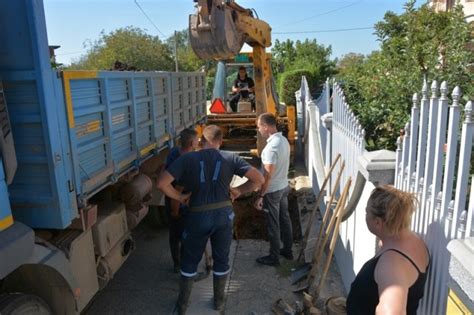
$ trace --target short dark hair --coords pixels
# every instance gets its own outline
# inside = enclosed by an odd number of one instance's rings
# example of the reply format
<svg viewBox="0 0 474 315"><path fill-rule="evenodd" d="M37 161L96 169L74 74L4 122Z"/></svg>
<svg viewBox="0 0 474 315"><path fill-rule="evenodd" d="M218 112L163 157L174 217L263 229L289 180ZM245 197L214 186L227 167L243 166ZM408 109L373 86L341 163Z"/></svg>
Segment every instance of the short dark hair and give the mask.
<svg viewBox="0 0 474 315"><path fill-rule="evenodd" d="M181 145L183 148L187 148L191 147L194 140L198 135L198 134L195 129L187 128L180 132L180 141Z"/></svg>
<svg viewBox="0 0 474 315"><path fill-rule="evenodd" d="M277 121L275 116L271 113L264 113L259 116L259 120L263 123L269 126L276 127L277 127Z"/></svg>
<svg viewBox="0 0 474 315"><path fill-rule="evenodd" d="M241 70L243 70L247 71L245 66L240 66L239 68L239 72Z"/></svg>
<svg viewBox="0 0 474 315"><path fill-rule="evenodd" d="M209 125L204 129L203 134L203 138L202 140L212 143L216 142L217 141L221 141L223 138L223 133L221 129L218 126L214 125Z"/></svg>

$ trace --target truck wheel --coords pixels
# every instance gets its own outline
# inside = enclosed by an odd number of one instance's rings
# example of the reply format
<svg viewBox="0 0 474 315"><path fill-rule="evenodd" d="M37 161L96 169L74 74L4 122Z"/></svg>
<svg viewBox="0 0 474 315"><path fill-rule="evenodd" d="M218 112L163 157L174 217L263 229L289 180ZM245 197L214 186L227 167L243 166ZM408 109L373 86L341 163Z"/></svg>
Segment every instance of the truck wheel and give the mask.
<svg viewBox="0 0 474 315"><path fill-rule="evenodd" d="M53 315L48 305L38 296L18 293L14 293L12 294L4 294L0 295L0 315Z"/></svg>

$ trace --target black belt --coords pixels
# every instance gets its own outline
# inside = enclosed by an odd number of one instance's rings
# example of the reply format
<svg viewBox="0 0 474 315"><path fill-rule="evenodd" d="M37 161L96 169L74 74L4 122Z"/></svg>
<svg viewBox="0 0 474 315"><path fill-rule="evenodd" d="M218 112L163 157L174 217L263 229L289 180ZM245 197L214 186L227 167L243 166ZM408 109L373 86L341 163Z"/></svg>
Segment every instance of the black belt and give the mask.
<svg viewBox="0 0 474 315"><path fill-rule="evenodd" d="M232 206L232 202L230 200L226 200L221 202L213 203L190 208L190 211L195 212L200 212L218 209L221 208Z"/></svg>

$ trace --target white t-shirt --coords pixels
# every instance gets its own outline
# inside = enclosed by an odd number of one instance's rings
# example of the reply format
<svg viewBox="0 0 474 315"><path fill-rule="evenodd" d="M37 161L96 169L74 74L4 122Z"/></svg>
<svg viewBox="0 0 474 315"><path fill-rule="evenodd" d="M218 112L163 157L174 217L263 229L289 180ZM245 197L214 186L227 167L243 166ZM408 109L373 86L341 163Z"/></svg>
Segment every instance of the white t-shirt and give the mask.
<svg viewBox="0 0 474 315"><path fill-rule="evenodd" d="M263 164L270 164L275 165L275 170L268 186L267 191L269 193L284 189L288 186L288 175L290 155L290 146L288 140L283 136L281 132L277 132L269 137L266 145L262 152L261 157Z"/></svg>

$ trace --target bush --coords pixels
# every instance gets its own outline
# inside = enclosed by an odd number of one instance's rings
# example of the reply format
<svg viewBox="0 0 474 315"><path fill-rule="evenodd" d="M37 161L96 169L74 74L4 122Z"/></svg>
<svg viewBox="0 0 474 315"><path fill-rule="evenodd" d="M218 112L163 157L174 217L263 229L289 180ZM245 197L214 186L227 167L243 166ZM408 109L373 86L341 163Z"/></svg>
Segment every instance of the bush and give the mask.
<svg viewBox="0 0 474 315"><path fill-rule="evenodd" d="M214 85L215 77L209 76L207 76L206 79L206 99L208 100L212 100L213 89Z"/></svg>
<svg viewBox="0 0 474 315"><path fill-rule="evenodd" d="M298 70L293 70L282 73L279 79L279 95L280 101L288 105L292 106L296 106L295 92L300 89L302 76L305 76L308 82L309 88L312 93L316 91L320 82L318 73L314 70L302 69L296 69Z"/></svg>

